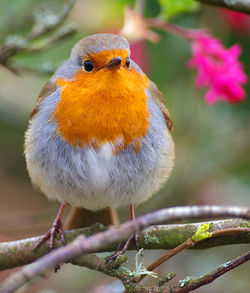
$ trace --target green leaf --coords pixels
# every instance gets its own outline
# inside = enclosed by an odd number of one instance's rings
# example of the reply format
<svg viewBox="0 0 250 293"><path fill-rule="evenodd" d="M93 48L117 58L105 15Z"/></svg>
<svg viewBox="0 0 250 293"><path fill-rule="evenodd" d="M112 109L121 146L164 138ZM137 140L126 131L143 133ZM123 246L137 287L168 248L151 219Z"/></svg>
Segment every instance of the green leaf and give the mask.
<svg viewBox="0 0 250 293"><path fill-rule="evenodd" d="M190 0L158 0L159 4L160 4L162 9L162 13L165 17L169 19L170 18L184 12L191 12L196 10L199 6L200 5L196 2L198 1Z"/></svg>
<svg viewBox="0 0 250 293"><path fill-rule="evenodd" d="M207 223L206 223L202 225L192 237L192 239L196 242L197 242L203 239L208 238L212 236L212 233L206 231L210 228L210 225Z"/></svg>

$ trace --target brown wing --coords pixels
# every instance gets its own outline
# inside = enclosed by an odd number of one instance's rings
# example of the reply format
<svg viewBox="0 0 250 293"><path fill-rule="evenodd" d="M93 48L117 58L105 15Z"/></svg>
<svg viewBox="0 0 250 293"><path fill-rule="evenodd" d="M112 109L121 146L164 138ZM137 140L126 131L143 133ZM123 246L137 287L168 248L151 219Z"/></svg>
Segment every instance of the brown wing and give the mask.
<svg viewBox="0 0 250 293"><path fill-rule="evenodd" d="M38 107L41 102L47 97L54 92L57 88L56 84L49 80L44 86L41 91L34 107L33 111L32 111L30 116L30 120L35 116L38 111Z"/></svg>
<svg viewBox="0 0 250 293"><path fill-rule="evenodd" d="M174 128L174 127L172 119L168 110L166 104L164 97L162 93L154 82L150 81L149 82L149 91L151 95L152 99L157 106L159 107L163 114L165 118L167 127L171 132Z"/></svg>

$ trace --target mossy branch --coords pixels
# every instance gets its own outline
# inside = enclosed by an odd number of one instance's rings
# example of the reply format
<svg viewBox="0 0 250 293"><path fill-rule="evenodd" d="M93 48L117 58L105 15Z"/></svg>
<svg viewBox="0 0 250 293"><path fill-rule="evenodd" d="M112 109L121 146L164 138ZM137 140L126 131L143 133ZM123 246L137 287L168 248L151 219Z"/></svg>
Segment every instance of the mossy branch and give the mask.
<svg viewBox="0 0 250 293"><path fill-rule="evenodd" d="M231 207L209 206L188 206L184 207L179 207L164 209L145 215L139 217L135 220L131 222L127 222L119 226L109 228L105 231L102 231L87 237L82 234L75 239L66 246L56 249L45 255L36 261L26 266L16 273L11 276L4 282L0 286L0 293L8 293L13 292L18 288L36 276L57 265L64 262L69 262L80 256L84 259L90 253L101 251L106 251L113 247L118 243L125 240L136 231L140 231L152 225L186 220L189 219L207 219L227 217L243 218L249 221L250 217L250 209L246 207ZM207 225L195 223L191 225L196 225L196 229L191 232L188 237L196 235L196 244L202 242L208 241L208 239L213 238L213 234L218 233L215 238L220 236L219 231L211 232L206 230L217 228L217 231L221 229L223 222L219 221L216 228L216 223ZM29 261L33 261L38 251L45 250L43 248L34 252L34 241L32 242L23 240L22 247L29 248L26 252L26 259L30 258ZM249 236L249 223L245 221L241 221L238 225L240 231L232 227L230 229L230 234L234 235L242 232ZM131 281L131 275L127 274L128 279L125 283L129 282L129 289L133 285L140 288L130 292L148 292L146 291L138 291L144 288L135 281ZM19 253L15 243L12 243L12 251L17 258L22 253ZM2 250L2 257L5 259L4 264L9 258L10 254L7 250ZM153 237L146 231L147 234L142 235L143 243ZM203 240L201 236L204 231L209 234ZM86 232L93 233L93 227ZM228 228L226 228L223 235L228 233ZM154 245L158 244L155 238L153 241ZM5 249L9 247L5 242ZM176 228L177 225L171 225ZM249 242L249 237L246 241Z"/></svg>
<svg viewBox="0 0 250 293"><path fill-rule="evenodd" d="M152 226L143 230L139 236L140 246L145 249L172 249L189 239L199 228L204 223L183 224L165 225ZM42 236L38 236L21 240L0 243L0 271L11 268L28 264L36 260L50 251L48 243L46 243L40 248L34 251L34 247ZM239 229L227 235L224 235L208 238L196 244L193 248L198 249L204 249L218 246L235 244L250 243L250 236L244 228L249 228L250 232L250 222L242 219L231 219L227 220L214 221L208 222L210 226L209 232L211 232L233 228ZM80 235L88 236L105 231L108 229L100 224L96 224L88 228L79 229L68 231L65 234L67 243L71 242L75 238ZM116 245L112 245L106 249L101 249L97 252L112 251L115 249ZM61 243L59 239L57 239L54 247L60 247ZM135 248L132 244L129 248L130 250Z"/></svg>

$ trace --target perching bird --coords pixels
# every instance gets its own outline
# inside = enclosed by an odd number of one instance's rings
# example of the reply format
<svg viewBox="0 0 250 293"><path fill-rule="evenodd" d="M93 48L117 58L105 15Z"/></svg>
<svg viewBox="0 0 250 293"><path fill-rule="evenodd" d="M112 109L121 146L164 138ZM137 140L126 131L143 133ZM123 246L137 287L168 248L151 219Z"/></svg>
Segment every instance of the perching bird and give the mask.
<svg viewBox="0 0 250 293"><path fill-rule="evenodd" d="M115 208L130 205L133 219L133 206L144 202L160 189L171 173L174 161L174 143L170 133L173 125L162 94L155 84L149 80L136 63L130 59L130 49L126 38L113 34L96 34L82 39L73 47L70 57L55 73L42 90L30 118L30 123L25 138L25 155L29 174L33 184L37 187L49 198L61 202L62 206L52 227L43 238L39 245L46 239L50 238L50 246L53 247L54 237L57 232L63 236L61 216L66 203L92 211L102 210L108 207ZM88 222L88 215L82 215L80 220ZM78 216L70 217L75 221L80 214L76 209ZM114 213L109 219L115 219ZM106 210L102 215L109 215Z"/></svg>

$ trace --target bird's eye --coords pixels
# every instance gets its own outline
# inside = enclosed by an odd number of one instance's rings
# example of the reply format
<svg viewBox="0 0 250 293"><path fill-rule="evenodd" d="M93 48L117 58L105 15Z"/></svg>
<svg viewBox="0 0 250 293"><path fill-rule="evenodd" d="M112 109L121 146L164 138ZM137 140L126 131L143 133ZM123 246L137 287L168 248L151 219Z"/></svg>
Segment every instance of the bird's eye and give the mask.
<svg viewBox="0 0 250 293"><path fill-rule="evenodd" d="M83 65L85 71L89 72L93 70L94 66L92 62L90 60L86 60Z"/></svg>
<svg viewBox="0 0 250 293"><path fill-rule="evenodd" d="M126 63L127 68L131 67L130 66L130 58L128 57L127 56Z"/></svg>

